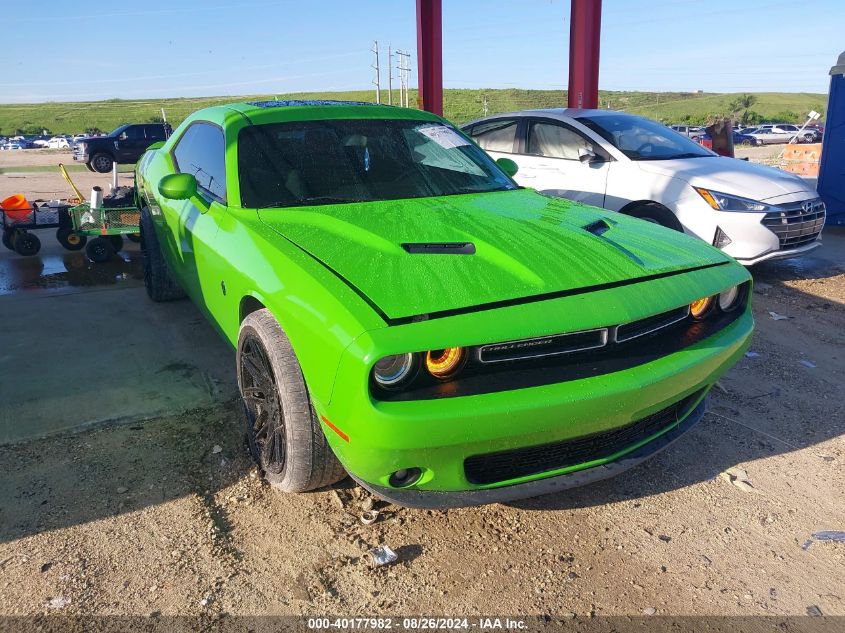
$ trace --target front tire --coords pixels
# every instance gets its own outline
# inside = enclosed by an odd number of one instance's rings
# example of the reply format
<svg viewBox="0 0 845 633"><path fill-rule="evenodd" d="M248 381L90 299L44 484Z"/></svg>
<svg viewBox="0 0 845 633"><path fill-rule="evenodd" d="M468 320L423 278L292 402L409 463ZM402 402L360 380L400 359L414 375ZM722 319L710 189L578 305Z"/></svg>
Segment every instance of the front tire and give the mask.
<svg viewBox="0 0 845 633"><path fill-rule="evenodd" d="M109 154L103 153L98 153L93 155L89 164L94 171L100 173L107 173L111 172L114 163L113 159Z"/></svg>
<svg viewBox="0 0 845 633"><path fill-rule="evenodd" d="M115 254L112 244L109 240L102 236L95 238L86 244L85 248L87 257L94 263L104 263L112 259Z"/></svg>
<svg viewBox="0 0 845 633"><path fill-rule="evenodd" d="M330 485L345 477L345 472L329 446L311 402L300 366L289 340L271 313L264 308L248 315L240 327L237 350L237 369L238 383L246 414L246 431L251 453L271 485L282 492L305 492Z"/></svg>
<svg viewBox="0 0 845 633"><path fill-rule="evenodd" d="M140 214L140 241L143 260L144 284L149 298L156 302L174 301L183 298L187 295L173 278L161 250L150 213L148 208L143 207Z"/></svg>

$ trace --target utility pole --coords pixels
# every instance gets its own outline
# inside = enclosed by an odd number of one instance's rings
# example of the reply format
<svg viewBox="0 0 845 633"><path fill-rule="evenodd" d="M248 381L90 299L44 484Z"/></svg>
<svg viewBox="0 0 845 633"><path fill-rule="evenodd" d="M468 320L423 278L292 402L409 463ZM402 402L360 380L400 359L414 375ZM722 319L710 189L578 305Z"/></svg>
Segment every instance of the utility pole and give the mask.
<svg viewBox="0 0 845 633"><path fill-rule="evenodd" d="M400 104L404 107L409 107L409 90L410 68L410 53L406 51L397 51L396 53L398 60L397 64L399 72L400 88Z"/></svg>
<svg viewBox="0 0 845 633"><path fill-rule="evenodd" d="M487 117L489 109L488 104L488 99L486 93L485 93L482 98L482 106L483 116Z"/></svg>
<svg viewBox="0 0 845 633"><path fill-rule="evenodd" d="M393 66L392 57L392 48L389 44L388 53L388 104L392 106L392 70Z"/></svg>
<svg viewBox="0 0 845 633"><path fill-rule="evenodd" d="M396 50L397 62L397 67L399 83L399 92L400 90L399 100L400 106L405 107L405 101L404 70L404 53L400 50Z"/></svg>
<svg viewBox="0 0 845 633"><path fill-rule="evenodd" d="M376 96L376 103L380 105L380 81L379 58L378 40L374 40L372 52L374 53L374 63L371 67L375 70L374 78L372 82L375 86Z"/></svg>

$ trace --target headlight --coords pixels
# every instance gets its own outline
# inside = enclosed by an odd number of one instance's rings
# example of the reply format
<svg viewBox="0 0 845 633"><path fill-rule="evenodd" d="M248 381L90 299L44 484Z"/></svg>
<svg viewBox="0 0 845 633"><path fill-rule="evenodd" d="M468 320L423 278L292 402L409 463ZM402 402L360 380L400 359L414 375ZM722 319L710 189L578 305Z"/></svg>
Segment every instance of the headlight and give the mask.
<svg viewBox="0 0 845 633"><path fill-rule="evenodd" d="M376 382L381 386L387 388L392 388L397 386L404 382L412 375L415 364L414 355L410 353L405 354L393 355L381 359L375 365L373 369L373 376Z"/></svg>
<svg viewBox="0 0 845 633"><path fill-rule="evenodd" d="M80 152L84 152L86 148L86 144L81 142L79 143L77 143L77 148L78 148Z"/></svg>
<svg viewBox="0 0 845 633"><path fill-rule="evenodd" d="M744 212L764 212L770 209L769 205L761 202L736 196L729 195L698 187L694 187L695 191L715 210L721 211Z"/></svg>
<svg viewBox="0 0 845 633"><path fill-rule="evenodd" d="M694 320L702 320L708 315L713 304L713 297L705 297L695 301L690 304L690 313Z"/></svg>
<svg viewBox="0 0 845 633"><path fill-rule="evenodd" d="M426 368L431 375L439 379L446 379L458 372L464 365L466 358L465 349L459 346L426 352L425 362Z"/></svg>
<svg viewBox="0 0 845 633"><path fill-rule="evenodd" d="M720 309L724 312L729 312L735 309L739 305L740 295L738 286L734 286L719 294L718 301Z"/></svg>

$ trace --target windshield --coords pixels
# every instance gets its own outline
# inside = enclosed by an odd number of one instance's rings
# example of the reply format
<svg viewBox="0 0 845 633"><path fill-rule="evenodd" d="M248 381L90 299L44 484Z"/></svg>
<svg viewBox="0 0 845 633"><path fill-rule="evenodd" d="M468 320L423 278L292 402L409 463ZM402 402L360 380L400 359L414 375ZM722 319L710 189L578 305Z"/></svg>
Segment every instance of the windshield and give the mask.
<svg viewBox="0 0 845 633"><path fill-rule="evenodd" d="M247 127L240 132L238 142L238 167L242 206L249 208L286 207L463 194L518 188L485 153L450 126L439 123L414 120L379 120L359 119L276 123Z"/></svg>
<svg viewBox="0 0 845 633"><path fill-rule="evenodd" d="M576 120L597 133L632 160L665 160L685 158L712 157L716 155L685 136L678 133L659 123L640 117L624 114L577 117Z"/></svg>

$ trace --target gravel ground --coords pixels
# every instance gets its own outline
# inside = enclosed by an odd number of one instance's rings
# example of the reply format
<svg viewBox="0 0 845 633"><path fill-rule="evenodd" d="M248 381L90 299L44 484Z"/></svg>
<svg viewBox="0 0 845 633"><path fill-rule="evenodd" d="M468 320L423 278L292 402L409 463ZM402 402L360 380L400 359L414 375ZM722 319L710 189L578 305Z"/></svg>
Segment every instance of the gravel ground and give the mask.
<svg viewBox="0 0 845 633"><path fill-rule="evenodd" d="M595 615L845 615L845 543L812 539L821 530L845 530L845 408L842 403L845 307L844 234L824 246L834 258L813 257L756 267L754 302L757 330L751 352L713 389L709 412L700 425L659 456L621 477L577 490L506 505L446 511L408 510L374 501L348 480L331 490L296 496L281 495L263 483L250 463L242 442L242 415L235 404L139 423L58 436L0 449L0 614L190 615L212 620L223 615L572 614L579 619ZM375 545L388 544L400 555L396 565L370 570L365 552ZM371 502L380 510L379 520L368 527L358 519Z"/></svg>

